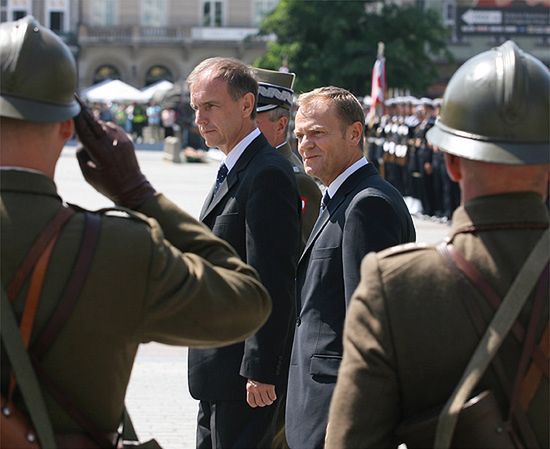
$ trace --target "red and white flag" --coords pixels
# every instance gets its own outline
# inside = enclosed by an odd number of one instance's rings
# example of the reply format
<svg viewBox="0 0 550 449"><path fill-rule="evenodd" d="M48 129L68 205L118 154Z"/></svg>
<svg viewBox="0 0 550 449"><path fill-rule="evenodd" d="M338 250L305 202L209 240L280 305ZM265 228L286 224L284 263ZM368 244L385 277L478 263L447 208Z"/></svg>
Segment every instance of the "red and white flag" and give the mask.
<svg viewBox="0 0 550 449"><path fill-rule="evenodd" d="M373 118L376 113L376 106L384 104L384 100L386 85L385 58L382 56L378 56L373 68L372 73L371 96L371 105L369 113L369 116Z"/></svg>

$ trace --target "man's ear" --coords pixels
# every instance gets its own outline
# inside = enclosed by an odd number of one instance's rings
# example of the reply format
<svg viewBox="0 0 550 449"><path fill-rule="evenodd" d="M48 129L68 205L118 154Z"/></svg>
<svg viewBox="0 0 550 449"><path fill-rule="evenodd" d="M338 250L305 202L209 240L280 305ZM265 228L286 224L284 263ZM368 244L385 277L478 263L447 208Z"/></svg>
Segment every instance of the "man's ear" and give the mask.
<svg viewBox="0 0 550 449"><path fill-rule="evenodd" d="M348 127L348 136L351 140L352 145L355 146L359 145L360 142L363 134L363 125L358 120Z"/></svg>
<svg viewBox="0 0 550 449"><path fill-rule="evenodd" d="M242 113L244 117L250 117L255 107L255 97L252 93L248 92L241 99Z"/></svg>
<svg viewBox="0 0 550 449"><path fill-rule="evenodd" d="M289 119L285 116L281 116L277 121L277 132L281 133L286 131Z"/></svg>
<svg viewBox="0 0 550 449"><path fill-rule="evenodd" d="M60 137L65 141L69 140L73 135L74 133L74 122L72 118L60 123L59 134L60 132Z"/></svg>
<svg viewBox="0 0 550 449"><path fill-rule="evenodd" d="M445 162L446 168L450 178L454 181L458 182L462 179L463 175L462 176L461 158L457 156L448 153L444 153Z"/></svg>

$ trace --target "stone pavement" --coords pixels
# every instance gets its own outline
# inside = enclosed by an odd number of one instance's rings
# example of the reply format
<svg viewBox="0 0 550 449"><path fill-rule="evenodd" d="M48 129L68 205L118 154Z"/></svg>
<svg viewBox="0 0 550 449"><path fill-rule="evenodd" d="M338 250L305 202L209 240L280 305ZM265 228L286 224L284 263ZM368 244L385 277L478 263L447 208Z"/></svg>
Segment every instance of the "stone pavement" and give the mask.
<svg viewBox="0 0 550 449"><path fill-rule="evenodd" d="M197 402L190 397L187 386L187 349L152 343L141 346L136 359L127 395L127 404L139 437L142 441L155 437L164 449L180 449L195 448L195 425L197 409ZM159 151L141 151L137 152L142 170L153 185L181 207L194 216L198 217L204 199L215 179L218 163L213 160L206 163L189 163L175 164L163 160L163 153ZM55 178L60 193L64 200L91 209L113 206L111 202L98 193L84 181L77 163L74 146L69 145L64 150L57 167ZM440 240L446 234L447 226L439 223L415 219L418 241L432 243Z"/></svg>

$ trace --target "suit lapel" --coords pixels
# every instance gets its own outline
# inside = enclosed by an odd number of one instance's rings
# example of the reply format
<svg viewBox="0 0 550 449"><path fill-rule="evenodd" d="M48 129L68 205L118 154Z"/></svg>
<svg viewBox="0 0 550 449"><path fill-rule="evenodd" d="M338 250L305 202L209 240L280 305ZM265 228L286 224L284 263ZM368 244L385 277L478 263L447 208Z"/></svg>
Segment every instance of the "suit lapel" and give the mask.
<svg viewBox="0 0 550 449"><path fill-rule="evenodd" d="M204 203L199 217L202 222L223 199L230 191L239 179L240 174L247 166L261 148L269 145L263 134L261 134L254 139L239 158L235 165L221 185L215 195L213 195L214 185L211 189Z"/></svg>
<svg viewBox="0 0 550 449"><path fill-rule="evenodd" d="M328 205L319 216L309 237L299 261L299 264L315 242L321 232L329 221L330 217L335 215L342 204L349 194L355 190L366 178L377 174L376 170L370 163L359 169L346 179L346 180L338 190L336 194L330 201Z"/></svg>

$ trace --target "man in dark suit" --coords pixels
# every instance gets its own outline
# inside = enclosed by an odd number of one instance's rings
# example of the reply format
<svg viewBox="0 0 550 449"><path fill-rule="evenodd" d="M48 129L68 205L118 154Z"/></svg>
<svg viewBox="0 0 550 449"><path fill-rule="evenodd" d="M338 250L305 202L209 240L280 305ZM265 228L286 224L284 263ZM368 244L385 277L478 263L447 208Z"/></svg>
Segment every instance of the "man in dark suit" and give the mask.
<svg viewBox="0 0 550 449"><path fill-rule="evenodd" d="M321 212L299 261L297 271L297 284L298 312L290 366L286 413L286 429L289 446L293 449L323 448L330 400L333 392L342 355L342 333L347 304L358 283L361 259L368 253L401 243L415 241L415 232L411 217L399 192L379 176L375 168L363 156L364 113L360 104L352 94L342 88L326 87L301 95L298 100L298 110L295 121L295 132L306 173L317 177L327 186Z"/></svg>
<svg viewBox="0 0 550 449"><path fill-rule="evenodd" d="M401 442L411 447L434 447L436 426L419 426L430 418L437 422L439 411L452 395L486 329L490 329L492 344L484 346L485 355L499 337L505 338L493 361L471 393L481 400L480 391L491 390L504 422L490 421L494 414L478 414L474 411L483 401L470 401L473 416L483 416L482 425L493 438L501 438L511 431L515 433L513 445L480 443L471 423L455 435L470 441L452 442L451 447L549 447L548 312L548 273L540 275L544 262L548 263L548 238L542 242L543 265L527 267L533 282L519 282L524 299L530 293L510 333L498 332L492 318L502 311L504 300L533 249L548 229L549 218L545 200L548 194L550 152L549 107L550 71L538 60L509 42L471 58L453 75L445 92L440 118L427 134L428 140L445 152L445 162L450 176L459 183L462 191L462 206L456 209L445 245L405 245L366 257L362 265L361 280L349 307L344 336L344 358L331 406L327 445L330 449L397 447ZM410 443L412 432L404 432L406 421L421 429L426 443ZM538 278L540 286L532 288Z"/></svg>
<svg viewBox="0 0 550 449"><path fill-rule="evenodd" d="M287 376L288 338L294 314L294 277L300 240L300 208L299 197L291 166L267 141L256 126L255 119L256 111L257 83L249 67L236 60L228 58L211 58L198 65L188 77L192 106L195 111L195 122L209 147L218 147L226 156L220 167L215 185L205 201L199 218L218 236L229 242L241 257L255 268L273 300L273 313L264 327L255 335L243 343L212 350L190 350L189 355L189 385L192 396L200 400L197 434L197 448L265 448L273 438L274 418L279 401L278 391L282 389Z"/></svg>
<svg viewBox="0 0 550 449"><path fill-rule="evenodd" d="M301 199L301 223L303 245L307 241L319 214L319 208L321 197L321 192L315 180L306 174L301 159L293 152L288 140L288 129L293 101L293 93L292 86L295 78L295 74L257 68L252 68L259 85L259 91L257 105L257 125L270 144L275 148L291 163Z"/></svg>

